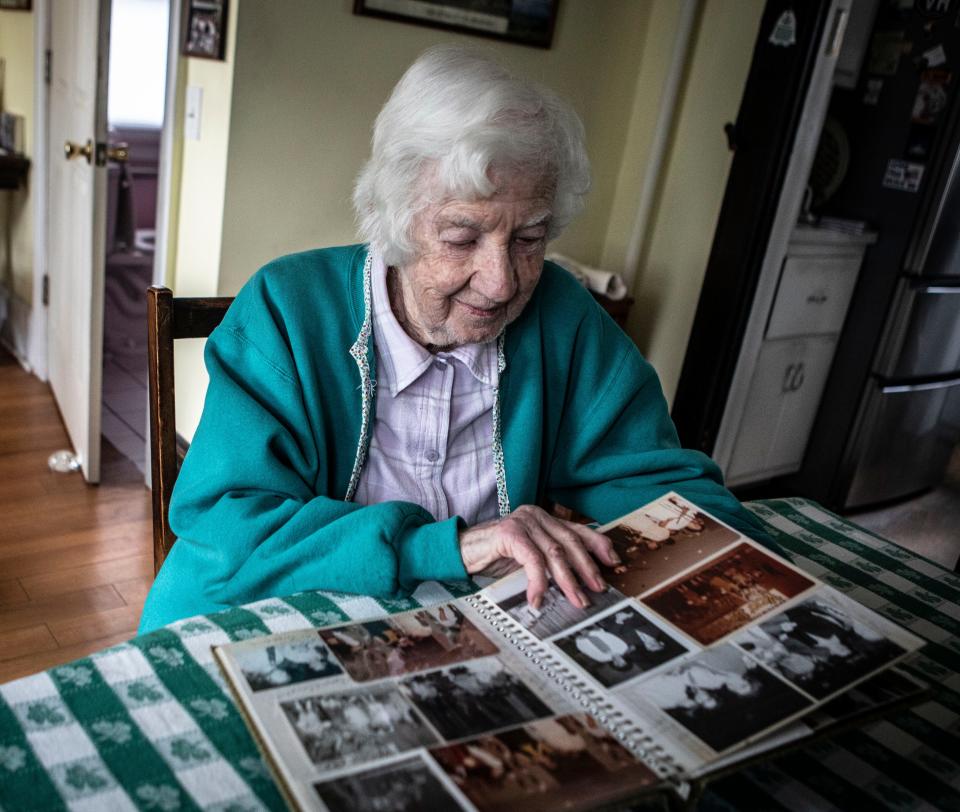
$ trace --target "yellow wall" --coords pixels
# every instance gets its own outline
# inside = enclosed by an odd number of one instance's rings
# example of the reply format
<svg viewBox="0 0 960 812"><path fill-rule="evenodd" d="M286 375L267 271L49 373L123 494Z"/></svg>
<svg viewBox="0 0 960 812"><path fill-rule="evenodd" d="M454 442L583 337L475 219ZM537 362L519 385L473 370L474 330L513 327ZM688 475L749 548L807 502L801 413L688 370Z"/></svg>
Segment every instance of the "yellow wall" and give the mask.
<svg viewBox="0 0 960 812"><path fill-rule="evenodd" d="M33 145L34 63L34 13L0 10L0 57L6 61L6 74L4 98L4 110L25 116L25 153L32 158ZM33 215L29 188L0 193L0 283L29 306L32 299L33 269ZM8 272L6 239L4 235L8 218L12 228L11 237L10 274Z"/></svg>
<svg viewBox="0 0 960 812"><path fill-rule="evenodd" d="M701 13L670 151L649 226L651 238L647 241L634 291L637 301L631 314L630 332L660 375L668 401L672 401L682 365L732 159L723 131L724 123L736 119L764 4L763 0L707 0Z"/></svg>
<svg viewBox="0 0 960 812"><path fill-rule="evenodd" d="M599 259L599 266L631 277L638 270L627 266L627 256L633 233L641 191L648 171L648 161L657 124L664 84L673 55L682 4L676 0L648 0L650 11L641 60L633 93L628 102L631 110L623 153L621 157L614 195L607 224L602 255Z"/></svg>
<svg viewBox="0 0 960 812"><path fill-rule="evenodd" d="M595 183L586 212L555 247L594 264L600 259L621 163L651 4L634 0L561 3L553 48L541 50L351 14L352 1L286 0L282 14L270 0L244 0L239 22L220 280L220 292L234 294L259 265L278 255L311 247L348 243L356 239L350 200L353 180L368 154L371 123L400 75L422 50L438 42L463 41L488 47L503 62L557 90L571 102L585 121Z"/></svg>
<svg viewBox="0 0 960 812"><path fill-rule="evenodd" d="M174 166L171 195L171 226L172 234L166 280L177 296L213 296L217 294L223 227L227 160L230 140L230 113L232 101L237 22L243 4L236 0L231 4L224 61L182 57L179 62L175 117ZM202 359L203 340L177 342L175 348L177 426L182 435L191 438L202 408L207 378ZM189 85L203 88L200 139L188 140L183 137L186 89Z"/></svg>

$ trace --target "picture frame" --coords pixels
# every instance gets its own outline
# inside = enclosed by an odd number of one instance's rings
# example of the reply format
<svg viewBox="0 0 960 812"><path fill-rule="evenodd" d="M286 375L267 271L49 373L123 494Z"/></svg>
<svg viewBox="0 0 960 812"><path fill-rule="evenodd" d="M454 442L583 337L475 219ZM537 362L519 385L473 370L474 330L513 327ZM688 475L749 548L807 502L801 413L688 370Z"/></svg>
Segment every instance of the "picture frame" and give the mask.
<svg viewBox="0 0 960 812"><path fill-rule="evenodd" d="M354 0L353 14L373 17L463 33L547 49L551 48L559 0L452 0Z"/></svg>
<svg viewBox="0 0 960 812"><path fill-rule="evenodd" d="M224 61L225 55L229 4L229 0L185 0L183 34L181 53L185 56Z"/></svg>
<svg viewBox="0 0 960 812"><path fill-rule="evenodd" d="M0 0L0 10L31 11L32 9L32 0Z"/></svg>

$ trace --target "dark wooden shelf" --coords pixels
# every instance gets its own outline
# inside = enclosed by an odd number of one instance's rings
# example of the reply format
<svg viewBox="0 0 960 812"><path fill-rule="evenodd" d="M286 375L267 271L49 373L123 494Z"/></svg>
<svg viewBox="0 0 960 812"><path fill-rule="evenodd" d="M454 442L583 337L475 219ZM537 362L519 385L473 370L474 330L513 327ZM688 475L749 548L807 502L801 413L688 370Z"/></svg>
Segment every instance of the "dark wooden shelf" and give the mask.
<svg viewBox="0 0 960 812"><path fill-rule="evenodd" d="M22 155L0 154L0 189L15 189L25 185L31 160Z"/></svg>
<svg viewBox="0 0 960 812"><path fill-rule="evenodd" d="M604 309L622 329L626 330L626 324L629 312L634 302L633 298L629 296L619 300L612 300L605 296L593 293L594 298L599 302Z"/></svg>

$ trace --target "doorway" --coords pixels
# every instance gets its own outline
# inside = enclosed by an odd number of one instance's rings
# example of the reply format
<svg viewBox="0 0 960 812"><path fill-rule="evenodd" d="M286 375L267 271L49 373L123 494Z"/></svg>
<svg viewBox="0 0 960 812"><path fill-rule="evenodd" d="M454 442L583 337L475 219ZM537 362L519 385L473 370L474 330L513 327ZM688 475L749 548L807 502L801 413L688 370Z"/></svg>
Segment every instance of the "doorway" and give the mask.
<svg viewBox="0 0 960 812"><path fill-rule="evenodd" d="M108 443L145 474L147 466L147 376L146 289L153 283L156 242L157 202L168 54L169 3L165 0L112 0L107 120L109 141L115 148L115 159L108 162L104 306L102 430L105 457Z"/></svg>

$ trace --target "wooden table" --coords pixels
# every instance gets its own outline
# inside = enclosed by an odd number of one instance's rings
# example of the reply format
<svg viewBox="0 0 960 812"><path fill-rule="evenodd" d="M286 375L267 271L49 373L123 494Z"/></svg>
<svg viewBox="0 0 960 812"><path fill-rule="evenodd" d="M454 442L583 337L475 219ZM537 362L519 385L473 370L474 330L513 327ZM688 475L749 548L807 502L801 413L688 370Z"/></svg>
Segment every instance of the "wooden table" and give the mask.
<svg viewBox="0 0 960 812"><path fill-rule="evenodd" d="M313 592L262 601L208 616L188 619L71 663L0 686L0 810L154 810L165 812L184 809L246 810L283 809L283 804L212 660L210 645L291 629L322 626L348 619L368 618L450 599L464 593L461 585L423 584L411 601L375 601L369 598ZM829 513L810 501L789 499L748 504L797 565L925 638L930 644L909 662L908 669L939 687L932 701L715 783L699 803L702 810L796 810L960 810L960 580L950 572Z"/></svg>

